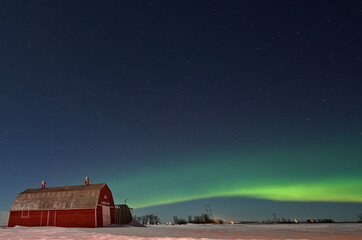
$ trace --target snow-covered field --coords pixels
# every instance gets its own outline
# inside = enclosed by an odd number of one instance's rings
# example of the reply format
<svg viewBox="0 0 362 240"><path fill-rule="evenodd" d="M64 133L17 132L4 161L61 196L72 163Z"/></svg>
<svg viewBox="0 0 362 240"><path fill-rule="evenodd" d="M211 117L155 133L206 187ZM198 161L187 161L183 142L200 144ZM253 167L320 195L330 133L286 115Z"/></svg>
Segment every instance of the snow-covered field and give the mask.
<svg viewBox="0 0 362 240"><path fill-rule="evenodd" d="M147 227L117 226L93 229L75 228L39 227L26 227L0 228L0 239L75 239L80 240L91 239L98 240L108 239L112 240L116 239L121 240L144 240L148 239L157 240L186 239L188 240L197 239L276 239L318 239L322 240L329 239L337 239L362 240L362 224L351 224L308 224L274 225L195 225L170 226L163 225Z"/></svg>

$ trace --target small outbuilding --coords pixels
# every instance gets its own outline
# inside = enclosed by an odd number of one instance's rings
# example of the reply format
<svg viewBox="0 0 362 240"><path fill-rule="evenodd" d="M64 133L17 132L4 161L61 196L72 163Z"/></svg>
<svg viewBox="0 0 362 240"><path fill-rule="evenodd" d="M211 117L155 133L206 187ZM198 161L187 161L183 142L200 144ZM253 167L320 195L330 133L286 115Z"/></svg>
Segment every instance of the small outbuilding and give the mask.
<svg viewBox="0 0 362 240"><path fill-rule="evenodd" d="M115 207L112 194L106 183L96 184L89 184L89 178L86 177L84 185L46 188L44 180L40 189L29 189L19 194L16 198L10 210L8 226L13 227L17 225L24 226L47 226L70 227L86 227L90 228L107 226L115 223Z"/></svg>
<svg viewBox="0 0 362 240"><path fill-rule="evenodd" d="M133 219L131 211L131 208L127 207L129 206L125 204L117 204L119 205L115 205L115 223L118 224L126 224L130 223Z"/></svg>

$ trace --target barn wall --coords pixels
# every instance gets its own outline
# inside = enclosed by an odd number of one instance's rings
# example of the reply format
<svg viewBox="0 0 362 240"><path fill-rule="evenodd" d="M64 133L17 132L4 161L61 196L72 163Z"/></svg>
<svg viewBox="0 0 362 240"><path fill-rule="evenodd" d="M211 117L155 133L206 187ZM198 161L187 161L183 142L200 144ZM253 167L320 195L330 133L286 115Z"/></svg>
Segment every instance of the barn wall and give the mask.
<svg viewBox="0 0 362 240"><path fill-rule="evenodd" d="M13 227L17 225L22 226L40 226L41 218L41 211L11 211L9 215L9 220L8 225L9 227Z"/></svg>
<svg viewBox="0 0 362 240"><path fill-rule="evenodd" d="M100 191L99 199L98 204L99 204L97 208L97 226L99 227L103 226L102 212L102 208L100 205L108 206L112 207L110 208L111 220L111 224L115 224L115 214L114 203L112 193L106 184Z"/></svg>
<svg viewBox="0 0 362 240"><path fill-rule="evenodd" d="M66 210L56 211L56 226L63 227L87 227L91 228L96 227L95 224L95 213L94 209L80 209L78 210Z"/></svg>
<svg viewBox="0 0 362 240"><path fill-rule="evenodd" d="M110 190L106 184L100 191L99 200L98 199L98 204L108 206L114 207L114 203L112 194Z"/></svg>
<svg viewBox="0 0 362 240"><path fill-rule="evenodd" d="M77 210L50 210L24 211L11 211L10 213L8 226L13 227L17 225L24 226L47 226L70 227L95 227L95 213L94 209L81 209Z"/></svg>

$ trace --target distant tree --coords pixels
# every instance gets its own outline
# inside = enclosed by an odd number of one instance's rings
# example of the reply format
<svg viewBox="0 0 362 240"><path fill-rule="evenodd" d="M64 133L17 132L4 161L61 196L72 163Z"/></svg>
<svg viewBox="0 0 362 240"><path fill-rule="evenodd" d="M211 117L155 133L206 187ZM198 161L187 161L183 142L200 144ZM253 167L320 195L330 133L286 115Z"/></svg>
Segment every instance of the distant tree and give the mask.
<svg viewBox="0 0 362 240"><path fill-rule="evenodd" d="M318 218L317 223L333 223L336 222L332 219L319 219Z"/></svg>
<svg viewBox="0 0 362 240"><path fill-rule="evenodd" d="M174 224L178 224L178 217L177 216L173 216L173 218Z"/></svg>
<svg viewBox="0 0 362 240"><path fill-rule="evenodd" d="M185 224L188 222L184 219L179 218L176 216L173 217L174 223L174 224L181 225L181 224Z"/></svg>
<svg viewBox="0 0 362 240"><path fill-rule="evenodd" d="M148 216L147 214L148 219L148 223L151 225L154 225L153 219L154 221L153 216L153 214L149 214Z"/></svg>
<svg viewBox="0 0 362 240"><path fill-rule="evenodd" d="M208 214L203 214L200 216L194 216L193 218L190 216L188 216L188 222L191 223L200 224L211 223L215 223L215 221L214 220L210 218Z"/></svg>
<svg viewBox="0 0 362 240"><path fill-rule="evenodd" d="M150 215L146 215L148 216L148 220L150 225L155 225L160 223L160 219L158 218L159 217L153 214L148 214Z"/></svg>
<svg viewBox="0 0 362 240"><path fill-rule="evenodd" d="M133 218L136 221L143 224L147 224L151 225L160 224L160 218L157 216L153 214L148 214L144 216L138 216L134 215Z"/></svg>
<svg viewBox="0 0 362 240"><path fill-rule="evenodd" d="M358 219L359 219L358 222L362 222L362 214L358 214L360 215L357 215Z"/></svg>
<svg viewBox="0 0 362 240"><path fill-rule="evenodd" d="M212 222L208 214L202 214L201 219L202 217L202 222L205 223L211 223Z"/></svg>
<svg viewBox="0 0 362 240"><path fill-rule="evenodd" d="M272 213L273 217L273 221L276 222L278 221L276 215L276 213Z"/></svg>
<svg viewBox="0 0 362 240"><path fill-rule="evenodd" d="M156 225L159 225L160 223L160 218L159 217L155 215L154 217L154 221Z"/></svg>
<svg viewBox="0 0 362 240"><path fill-rule="evenodd" d="M194 223L202 223L202 217L200 216L194 216Z"/></svg>
<svg viewBox="0 0 362 240"><path fill-rule="evenodd" d="M141 217L142 224L146 225L148 221L148 216L146 215Z"/></svg>

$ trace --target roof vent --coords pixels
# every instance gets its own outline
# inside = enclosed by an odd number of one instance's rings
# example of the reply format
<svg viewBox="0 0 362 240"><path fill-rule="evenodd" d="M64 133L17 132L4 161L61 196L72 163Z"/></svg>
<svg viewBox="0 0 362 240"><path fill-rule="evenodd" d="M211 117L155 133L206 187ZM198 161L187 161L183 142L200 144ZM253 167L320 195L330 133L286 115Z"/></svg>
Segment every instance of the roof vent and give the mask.
<svg viewBox="0 0 362 240"><path fill-rule="evenodd" d="M41 187L43 190L46 186L46 183L44 179L41 183Z"/></svg>
<svg viewBox="0 0 362 240"><path fill-rule="evenodd" d="M88 176L87 175L84 181L84 185L87 186L89 185L90 181L90 180Z"/></svg>

